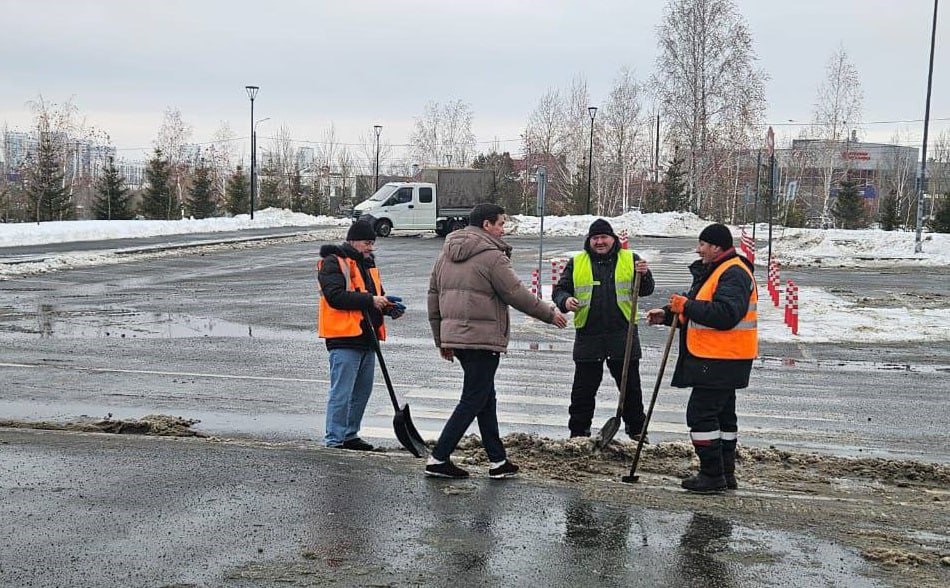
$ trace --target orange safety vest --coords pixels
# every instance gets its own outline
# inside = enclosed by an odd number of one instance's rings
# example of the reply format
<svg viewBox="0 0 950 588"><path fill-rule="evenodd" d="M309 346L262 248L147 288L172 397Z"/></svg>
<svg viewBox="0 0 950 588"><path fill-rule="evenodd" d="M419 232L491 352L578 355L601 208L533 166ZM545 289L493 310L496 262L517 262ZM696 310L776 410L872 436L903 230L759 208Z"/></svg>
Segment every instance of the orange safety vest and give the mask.
<svg viewBox="0 0 950 588"><path fill-rule="evenodd" d="M319 302L318 329L318 336L323 338L355 337L362 334L361 322L363 318L363 312L359 310L342 310L334 308L327 302L325 297L321 295ZM367 292L366 286L361 273L355 261L338 255L337 259L346 283L346 291ZM383 292L378 269L374 267L368 269L377 293ZM379 341L384 341L386 337L385 325L381 324L377 330L377 337ZM322 265L324 259L318 261L318 272Z"/></svg>
<svg viewBox="0 0 950 588"><path fill-rule="evenodd" d="M747 313L736 326L728 330L721 330L691 321L686 332L686 345L689 352L693 355L701 358L737 360L742 359L754 359L757 355L757 287L752 273L740 258L736 257L722 263L716 268L697 293L695 300L711 301L717 288L720 277L729 267L738 266L748 273L752 279L752 290ZM681 315L681 321L686 322L686 317Z"/></svg>

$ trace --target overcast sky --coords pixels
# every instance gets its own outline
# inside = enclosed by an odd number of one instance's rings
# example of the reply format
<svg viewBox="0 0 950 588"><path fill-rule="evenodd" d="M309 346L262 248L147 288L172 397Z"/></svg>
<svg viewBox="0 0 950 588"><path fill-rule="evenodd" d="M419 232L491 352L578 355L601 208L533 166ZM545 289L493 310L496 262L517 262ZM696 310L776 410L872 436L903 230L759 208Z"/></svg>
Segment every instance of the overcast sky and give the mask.
<svg viewBox="0 0 950 588"><path fill-rule="evenodd" d="M428 101L462 100L472 106L479 151L495 140L503 150L520 151L518 138L540 97L550 88L567 88L576 75L586 78L593 105L603 101L622 66L629 66L642 81L652 74L657 51L656 29L666 3L659 0L350 0L227 0L0 0L0 125L27 130L32 118L27 102L39 97L58 104L72 99L89 124L108 132L121 156L135 158L151 148L166 108L177 108L194 130L192 142L210 141L223 120L241 137L249 136L250 108L244 85L260 85L254 118L271 117L257 128L261 142L285 124L295 140L320 141L332 122L340 140L354 142L381 123L384 140L397 145L406 143L414 120ZM933 4L932 0L736 0L752 34L760 65L771 77L767 84L768 122L786 124L775 128L780 140L798 130L787 122L809 122L817 89L831 54L843 45L862 78L865 122L923 119ZM949 87L950 46L941 42L941 29L947 30L944 7L940 9L931 114L931 137L950 125ZM861 136L885 141L899 128L907 132L903 142L919 146L923 122L864 125Z"/></svg>

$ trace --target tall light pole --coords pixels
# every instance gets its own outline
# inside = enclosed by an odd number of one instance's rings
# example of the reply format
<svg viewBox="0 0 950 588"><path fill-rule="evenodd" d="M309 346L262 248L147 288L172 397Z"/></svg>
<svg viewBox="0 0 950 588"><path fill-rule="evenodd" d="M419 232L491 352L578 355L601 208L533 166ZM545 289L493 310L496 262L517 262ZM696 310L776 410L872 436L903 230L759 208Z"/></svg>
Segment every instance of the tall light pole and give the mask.
<svg viewBox="0 0 950 588"><path fill-rule="evenodd" d="M917 211L916 220L915 253L922 253L922 241L923 210L924 204L923 200L927 187L926 176L927 148L933 69L935 41L937 21L938 0L934 0L934 7L928 78L925 113L920 177L918 183Z"/></svg>
<svg viewBox="0 0 950 588"><path fill-rule="evenodd" d="M251 127L251 135L250 139L251 145L251 156L250 179L251 183L250 198L250 217L253 221L256 198L256 192L257 188L256 181L256 143L254 113L254 100L259 90L259 86L248 85L245 88L250 101Z"/></svg>
<svg viewBox="0 0 950 588"><path fill-rule="evenodd" d="M591 184L592 162L593 143L594 121L598 108L594 106L589 106L588 110L591 122L590 133L590 141L588 161L588 178L587 193L586 214L591 214Z"/></svg>
<svg viewBox="0 0 950 588"><path fill-rule="evenodd" d="M382 125L377 124L373 126L375 134L376 140L376 156L375 171L374 192L379 189L379 164L380 142L380 136L382 129Z"/></svg>

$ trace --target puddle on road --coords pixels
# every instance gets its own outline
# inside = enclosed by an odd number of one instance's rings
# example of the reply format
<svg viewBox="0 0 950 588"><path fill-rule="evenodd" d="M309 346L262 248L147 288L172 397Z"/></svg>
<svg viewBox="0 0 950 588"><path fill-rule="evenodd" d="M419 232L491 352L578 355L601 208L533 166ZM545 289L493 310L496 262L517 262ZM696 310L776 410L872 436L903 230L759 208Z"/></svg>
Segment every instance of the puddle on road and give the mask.
<svg viewBox="0 0 950 588"><path fill-rule="evenodd" d="M313 340L315 333L311 330L276 329L213 318L166 312L146 312L120 307L105 307L63 310L48 304L40 304L34 313L22 312L10 307L0 307L0 336L18 336L32 338L74 338L85 339L108 338L164 338L168 339L208 337L256 338L278 340ZM921 373L949 372L950 366L901 364L850 360L835 360L831 361L796 359L785 357L761 356L757 361L758 365L791 368L828 369L848 371L903 371ZM540 341L510 340L509 351L571 353L574 341ZM394 346L427 347L432 345L431 338L398 336L390 344ZM644 346L645 352L653 347Z"/></svg>
<svg viewBox="0 0 950 588"><path fill-rule="evenodd" d="M39 305L35 314L17 312L9 308L0 309L0 335L36 338L76 338L85 339L108 338L165 338L169 339L203 337L251 337L273 339L312 339L314 332L275 329L232 322L220 319L173 313L143 312L126 308L114 307L68 310L59 310L50 305Z"/></svg>

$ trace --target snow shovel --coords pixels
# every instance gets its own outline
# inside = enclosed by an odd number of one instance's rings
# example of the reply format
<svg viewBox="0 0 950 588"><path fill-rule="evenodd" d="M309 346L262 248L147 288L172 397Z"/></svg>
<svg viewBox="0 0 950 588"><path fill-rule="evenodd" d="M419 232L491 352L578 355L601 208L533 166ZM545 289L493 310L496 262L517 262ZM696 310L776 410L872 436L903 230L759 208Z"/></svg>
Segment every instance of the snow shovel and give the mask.
<svg viewBox="0 0 950 588"><path fill-rule="evenodd" d="M363 314L373 338L374 350L388 390L389 396L395 412L393 423L395 435L402 446L416 457L422 457L428 455L428 448L412 422L408 403L400 407L396 397L393 385L381 351L381 347L368 313L364 309Z"/></svg>
<svg viewBox="0 0 950 588"><path fill-rule="evenodd" d="M637 305L641 279L641 274L635 272L630 296L631 302L631 315L626 336L619 400L616 414L605 423L594 440L594 449L603 450L611 441L619 429L622 418L628 380L628 375L632 351L634 334L636 327Z"/></svg>
<svg viewBox="0 0 950 588"><path fill-rule="evenodd" d="M652 397L641 432L631 467L630 474L621 478L622 483L634 483L639 481L639 477L636 473L636 471L649 424L656 401L674 336L679 320L679 315L674 313L674 318L669 330L664 352L658 372Z"/></svg>

